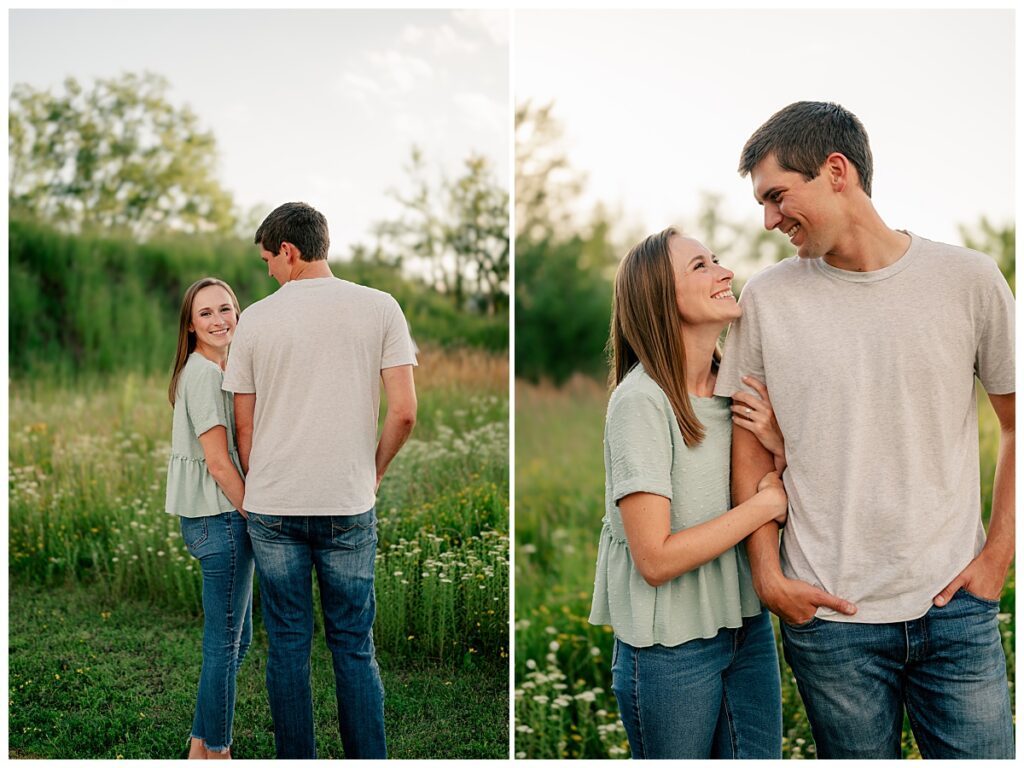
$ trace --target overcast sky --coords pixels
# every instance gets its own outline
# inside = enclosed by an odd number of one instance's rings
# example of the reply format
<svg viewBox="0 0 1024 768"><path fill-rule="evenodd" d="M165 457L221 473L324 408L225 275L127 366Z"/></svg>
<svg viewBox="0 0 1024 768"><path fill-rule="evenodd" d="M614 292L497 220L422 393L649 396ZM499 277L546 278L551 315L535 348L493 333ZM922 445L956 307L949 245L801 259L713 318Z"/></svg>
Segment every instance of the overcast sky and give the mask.
<svg viewBox="0 0 1024 768"><path fill-rule="evenodd" d="M372 223L395 215L398 206L386 195L389 188L402 188L411 145L419 144L435 173L459 174L462 162L472 151L490 158L500 184L509 184L508 14L503 11L392 10L388 11L325 10L307 11L238 10L220 11L184 10L14 11L9 14L10 82L57 89L68 75L83 81L150 69L171 81L170 100L189 105L216 138L220 160L219 177L243 209L301 199L320 209L329 219L333 255L345 254L353 242L371 243Z"/></svg>
<svg viewBox="0 0 1024 768"><path fill-rule="evenodd" d="M598 200L622 212L618 220L623 227L646 232L693 220L701 190L722 194L728 215L760 222L760 209L753 201L750 183L735 172L740 151L748 136L776 110L797 100L837 101L858 115L869 133L875 162L873 198L885 222L932 239L959 242L957 223L975 223L983 213L1001 224L1014 220L1014 17L1012 11L941 11L683 10L643 12L589 11L556 12L518 11L515 16L515 101L554 102L554 113L564 124L570 164L587 173L588 183L581 207L587 211Z"/></svg>

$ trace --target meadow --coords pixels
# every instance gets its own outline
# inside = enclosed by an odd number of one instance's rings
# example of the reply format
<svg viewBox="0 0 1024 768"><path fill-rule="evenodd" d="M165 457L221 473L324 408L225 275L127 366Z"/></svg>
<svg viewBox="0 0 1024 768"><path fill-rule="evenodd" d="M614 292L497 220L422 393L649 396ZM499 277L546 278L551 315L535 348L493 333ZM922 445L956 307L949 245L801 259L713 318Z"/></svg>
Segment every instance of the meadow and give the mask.
<svg viewBox="0 0 1024 768"><path fill-rule="evenodd" d="M81 376L73 385L37 377L10 382L9 539L11 638L9 693L11 756L54 757L173 757L191 716L201 637L201 582L199 568L183 546L177 520L163 511L171 416L164 377L129 373L113 376ZM395 680L396 695L387 694L386 709L394 757L445 757L445 740L454 756L507 757L508 584L508 356L479 351L426 348L416 372L419 412L416 429L383 481L378 498L379 542L376 571L378 612L374 633L386 685ZM141 652L151 675L127 693L130 700L158 699L175 689L165 706L180 722L145 723L145 713L128 712L133 728L114 718L118 739L73 742L37 724L71 721L94 708L97 700L116 702L126 694L114 668L94 672L93 686L81 683L114 655L128 668ZM401 692L410 687L460 690L466 731L436 729L438 695L425 712L413 713L419 699ZM341 756L333 719L333 683L323 678L323 721L317 727L327 746L320 756ZM165 624L189 651L146 655L145 628L157 629ZM248 683L240 683L239 708L246 695L259 710L254 722L270 723L258 670L247 662ZM273 757L272 736L256 727L250 733L256 753L245 757ZM404 729L434 733L425 742L414 739ZM329 672L319 639L314 661ZM45 642L32 641L44 615ZM117 623L124 648L105 629ZM257 622L256 653L266 638ZM141 721L147 728L134 740L123 735L137 731Z"/></svg>
<svg viewBox="0 0 1024 768"><path fill-rule="evenodd" d="M515 755L520 758L627 758L630 752L611 688L612 629L588 624L598 541L604 509L603 424L607 395L604 384L578 375L561 388L516 382L515 649ZM794 759L814 757L814 744L793 676L782 660L783 702L783 757ZM991 500L991 481L996 457L998 424L985 396L979 395L982 489L986 522ZM1008 665L1011 702L1015 683L1014 642L1015 581L1011 569L999 616ZM920 757L906 722L902 744L905 757Z"/></svg>

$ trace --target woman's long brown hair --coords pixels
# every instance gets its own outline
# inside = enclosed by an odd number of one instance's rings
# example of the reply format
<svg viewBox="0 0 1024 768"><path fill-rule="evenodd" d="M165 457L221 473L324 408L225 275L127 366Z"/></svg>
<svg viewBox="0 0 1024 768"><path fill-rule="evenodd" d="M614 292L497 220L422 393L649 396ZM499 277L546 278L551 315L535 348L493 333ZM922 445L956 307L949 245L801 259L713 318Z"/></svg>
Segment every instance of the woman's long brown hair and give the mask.
<svg viewBox="0 0 1024 768"><path fill-rule="evenodd" d="M189 357L196 347L196 333L188 328L191 324L194 299L199 290L212 285L216 285L225 289L231 298L236 314L236 322L240 314L239 303L231 287L222 280L211 277L206 277L195 282L186 290L182 303L179 318L179 329L177 349L168 391L169 402L173 408L175 403L177 386L182 371Z"/></svg>
<svg viewBox="0 0 1024 768"><path fill-rule="evenodd" d="M668 398L686 445L691 447L699 444L705 436L704 425L696 418L686 387L687 366L675 287L675 277L669 250L670 238L681 235L677 229L670 227L645 239L630 250L619 265L615 280L610 339L611 357L610 385L614 389L638 362L665 393ZM716 367L721 357L716 348L712 365Z"/></svg>

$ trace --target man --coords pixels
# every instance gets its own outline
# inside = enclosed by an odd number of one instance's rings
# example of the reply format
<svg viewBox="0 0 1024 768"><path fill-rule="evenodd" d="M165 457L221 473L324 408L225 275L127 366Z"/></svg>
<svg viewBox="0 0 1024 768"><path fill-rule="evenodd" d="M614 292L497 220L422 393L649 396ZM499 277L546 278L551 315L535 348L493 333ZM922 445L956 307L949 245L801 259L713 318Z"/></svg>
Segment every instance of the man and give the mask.
<svg viewBox="0 0 1024 768"><path fill-rule="evenodd" d="M325 217L305 203L288 203L273 210L254 234L262 258L281 288L241 313L222 388L234 392L239 455L246 477L244 502L259 575L262 612L270 643L266 676L278 758L316 758L309 664L313 630L311 571L316 570L327 642L333 656L340 731L347 758L386 758L382 689L372 638L374 614L375 493L388 466L413 429L417 407L412 368L416 363L406 321L392 296L333 277L326 260L330 240ZM387 396L387 409L380 440L376 441L380 380Z"/></svg>
<svg viewBox="0 0 1024 768"><path fill-rule="evenodd" d="M756 588L765 604L780 617L785 656L796 677L821 758L899 758L904 707L923 756L930 758L1011 758L1014 750L1006 671L997 618L1000 594L1014 553L1014 300L994 261L981 253L930 241L886 226L871 201L872 158L865 130L856 117L835 103L799 102L782 109L752 135L741 154L740 174L750 174L755 198L764 207L764 227L785 233L798 253L750 279L742 295L743 314L728 337L715 394L729 396L741 389L741 375L764 378L785 443L790 514L780 542L774 522L750 535L747 546ZM988 540L981 521L975 375L984 386L1002 427ZM775 467L751 431L733 429L733 503L741 503L755 492L757 480Z"/></svg>

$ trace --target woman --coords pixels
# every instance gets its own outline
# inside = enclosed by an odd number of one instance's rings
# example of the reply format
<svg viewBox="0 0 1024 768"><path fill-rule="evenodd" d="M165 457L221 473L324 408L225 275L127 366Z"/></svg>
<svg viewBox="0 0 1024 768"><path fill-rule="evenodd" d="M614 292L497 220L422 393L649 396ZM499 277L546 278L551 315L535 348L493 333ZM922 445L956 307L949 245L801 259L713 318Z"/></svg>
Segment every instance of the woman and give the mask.
<svg viewBox="0 0 1024 768"><path fill-rule="evenodd" d="M732 276L704 246L670 228L639 243L626 255L616 275L611 337L614 389L608 405L605 430L606 509L600 541L591 624L610 624L614 628L613 686L634 758L781 758L781 695L778 662L771 623L754 590L742 539L768 521L785 522L787 499L777 472L763 477L753 498L730 509L731 409L743 414L734 420L771 444L782 440L772 432L770 403L751 397L741 407L713 394L719 356L717 341L724 328L742 313L730 289Z"/></svg>
<svg viewBox="0 0 1024 768"><path fill-rule="evenodd" d="M206 277L188 287L181 306L177 354L168 392L174 410L171 449L167 480L166 512L180 516L182 537L191 555L198 559L202 570L204 623L202 668L188 754L189 759L229 759L232 739L236 674L252 638L252 585L254 562L243 509L244 484L235 444L233 394L220 390L228 351L240 312L236 297L226 282Z"/></svg>

